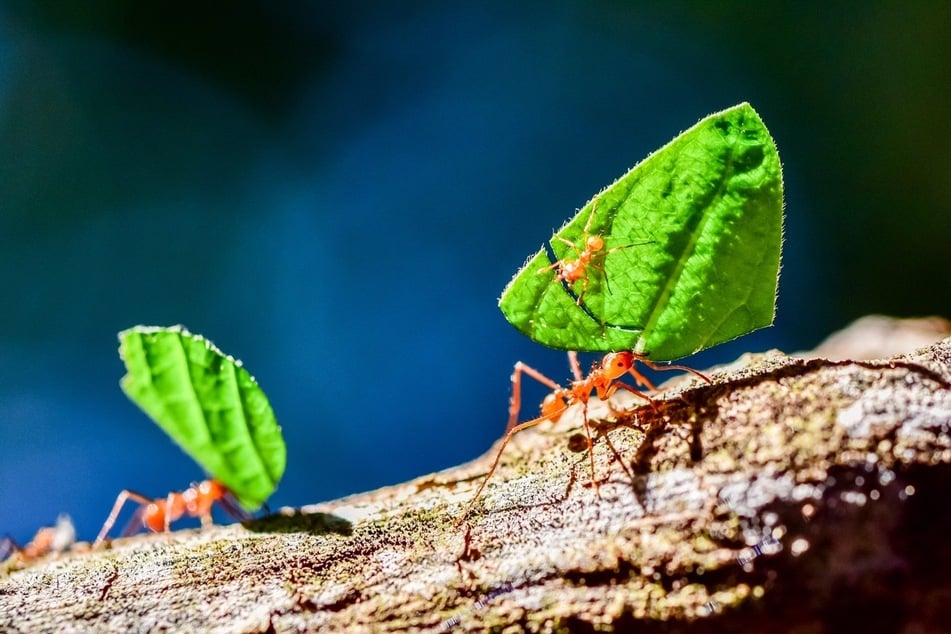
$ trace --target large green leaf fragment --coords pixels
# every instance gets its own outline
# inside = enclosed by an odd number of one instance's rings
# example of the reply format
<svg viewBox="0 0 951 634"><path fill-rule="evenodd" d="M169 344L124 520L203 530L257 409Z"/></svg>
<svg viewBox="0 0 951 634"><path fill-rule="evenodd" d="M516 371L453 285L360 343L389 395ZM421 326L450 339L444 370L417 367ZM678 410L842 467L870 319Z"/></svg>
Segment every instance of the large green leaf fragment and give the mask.
<svg viewBox="0 0 951 634"><path fill-rule="evenodd" d="M252 376L234 359L224 354L205 338L190 333L180 325L167 328L138 326L119 333L120 353L128 371L120 383L122 390L189 454L211 476L225 485L244 508L250 511L259 508L274 491L285 469L286 449L282 434L267 398Z"/></svg>
<svg viewBox="0 0 951 634"><path fill-rule="evenodd" d="M554 260L545 246L530 258L502 293L499 307L511 323L538 343L560 349L598 352L632 350L658 361L674 360L773 323L782 241L783 190L780 160L774 142L754 108L745 103L709 116L642 161L588 203L556 233L549 244ZM603 249L591 251L584 277L560 282L552 262L578 260L590 235L604 238Z"/></svg>

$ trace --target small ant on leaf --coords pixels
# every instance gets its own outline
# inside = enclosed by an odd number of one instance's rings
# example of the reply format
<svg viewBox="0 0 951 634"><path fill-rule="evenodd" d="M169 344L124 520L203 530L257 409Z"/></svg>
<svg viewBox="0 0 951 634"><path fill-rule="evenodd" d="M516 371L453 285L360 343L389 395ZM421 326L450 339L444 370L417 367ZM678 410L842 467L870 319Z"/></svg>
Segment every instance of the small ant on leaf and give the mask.
<svg viewBox="0 0 951 634"><path fill-rule="evenodd" d="M590 213L583 229L583 235L579 245L557 234L551 237L569 246L567 247L577 253L577 257L560 259L551 264L538 270L537 274L541 275L553 269L556 270L555 281L564 284L573 291L574 282L582 281L582 286L581 292L577 294L576 303L580 307L590 284L589 267L603 274L607 286L607 278L603 263L606 256L617 251L636 245L632 244L618 246L605 251L605 242L603 236L590 234L590 227L597 207L598 197L595 196Z"/></svg>
<svg viewBox="0 0 951 634"><path fill-rule="evenodd" d="M120 492L113 507L93 545L93 550L100 546L113 526L125 504L129 499L141 505L121 534L126 537L142 526L156 532L170 532L170 523L184 516L199 517L203 528L213 524L211 509L214 503L218 502L227 513L240 521L250 519L250 515L241 509L232 495L225 486L216 480L210 479L190 486L183 492L171 492L164 498L150 499L131 490L124 490Z"/></svg>
<svg viewBox="0 0 951 634"><path fill-rule="evenodd" d="M659 365L650 361L643 355L631 351L613 352L604 356L600 364L595 364L587 377L582 375L576 352L569 351L568 356L574 379L564 388L537 370L519 361L515 365L511 378L512 388L509 407L509 419L506 431L491 468L457 523L463 521L471 511L498 465L505 447L516 433L546 421L557 422L570 407L577 403L582 403L582 416L589 454L592 485L599 496L599 491L595 473L591 434L587 412L588 402L594 392L601 401L609 400L618 389L623 389L647 401L655 409L657 403L648 395L636 388L618 379L629 373L639 385L656 393L657 387L635 368L635 362L640 362L654 370L679 370L691 372L709 384L711 380L702 373L686 366L674 365ZM523 373L553 390L541 403L541 416L519 424L518 419L521 407L521 381Z"/></svg>

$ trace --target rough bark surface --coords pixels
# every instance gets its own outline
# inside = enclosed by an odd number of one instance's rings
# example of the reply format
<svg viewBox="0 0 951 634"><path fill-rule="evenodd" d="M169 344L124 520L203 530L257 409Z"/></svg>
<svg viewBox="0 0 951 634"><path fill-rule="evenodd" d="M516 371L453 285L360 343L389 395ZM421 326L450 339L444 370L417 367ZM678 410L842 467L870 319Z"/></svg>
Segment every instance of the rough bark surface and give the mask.
<svg viewBox="0 0 951 634"><path fill-rule="evenodd" d="M121 539L98 552L80 548L21 568L10 562L0 572L0 631L142 631L167 630L235 632L465 630L581 631L627 629L642 631L946 631L951 619L951 504L951 338L891 360L865 360L899 339L924 344L949 334L947 321L903 322L881 319L864 320L813 353L750 355L712 373L712 385L687 376L667 384L656 409L626 400L619 414L592 405L598 496L593 487L578 414L517 434L476 508L462 524L454 524L494 458L494 450L468 464L399 485L238 525Z"/></svg>

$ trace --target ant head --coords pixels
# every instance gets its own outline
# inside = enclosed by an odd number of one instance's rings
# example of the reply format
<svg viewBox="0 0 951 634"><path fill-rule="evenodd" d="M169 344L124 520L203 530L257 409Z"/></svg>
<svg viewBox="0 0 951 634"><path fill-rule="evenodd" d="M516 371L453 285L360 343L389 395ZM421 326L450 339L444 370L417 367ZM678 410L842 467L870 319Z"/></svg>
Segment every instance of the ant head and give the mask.
<svg viewBox="0 0 951 634"><path fill-rule="evenodd" d="M184 501L187 512L192 515L199 516L203 516L209 514L211 508L215 501L219 500L225 495L226 489L222 484L215 480L206 480L198 484L194 484L181 494Z"/></svg>
<svg viewBox="0 0 951 634"><path fill-rule="evenodd" d="M604 248L604 241L602 237L597 235L592 235L587 238L586 243L587 250L591 252L599 251Z"/></svg>
<svg viewBox="0 0 951 634"><path fill-rule="evenodd" d="M216 480L205 480L198 485L199 492L202 495L216 500L222 498L225 494L226 489L221 483Z"/></svg>
<svg viewBox="0 0 951 634"><path fill-rule="evenodd" d="M633 366L635 357L631 352L624 351L622 352L616 352L607 354L602 361L602 368L605 378L612 380L620 377L630 371Z"/></svg>

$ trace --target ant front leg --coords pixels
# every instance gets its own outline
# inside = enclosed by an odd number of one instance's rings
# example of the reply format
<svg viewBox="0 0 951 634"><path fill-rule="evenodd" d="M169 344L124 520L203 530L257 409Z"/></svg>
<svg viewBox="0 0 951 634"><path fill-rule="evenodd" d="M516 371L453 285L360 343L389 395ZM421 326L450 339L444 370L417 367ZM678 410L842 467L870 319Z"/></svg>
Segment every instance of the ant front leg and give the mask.
<svg viewBox="0 0 951 634"><path fill-rule="evenodd" d="M126 502L130 499L139 504L145 506L153 502L149 498L130 490L123 490L119 494L112 510L104 524L92 546L94 550L100 546L115 523L121 510Z"/></svg>
<svg viewBox="0 0 951 634"><path fill-rule="evenodd" d="M633 362L629 371L628 372L635 380L636 384L653 392L657 391L656 385L640 372L636 368ZM635 360L642 360L635 357Z"/></svg>
<svg viewBox="0 0 951 634"><path fill-rule="evenodd" d="M679 370L692 373L707 383L712 383L712 380L708 376L694 369L687 366L670 364L668 365L661 365L644 358L638 358L638 360L653 370L664 371L675 370Z"/></svg>
<svg viewBox="0 0 951 634"><path fill-rule="evenodd" d="M225 490L218 502L227 514L240 522L246 522L253 519L252 515L244 510L230 491ZM265 504L264 511L267 515L270 512ZM209 522L211 519L210 510L208 516Z"/></svg>
<svg viewBox="0 0 951 634"><path fill-rule="evenodd" d="M609 400L618 389L623 389L641 398L646 400L655 412L657 411L657 404L655 400L640 390L623 382L615 380L603 394L599 394L599 398L605 402L611 407ZM644 379L651 387L652 390L657 391L645 377Z"/></svg>
<svg viewBox="0 0 951 634"><path fill-rule="evenodd" d="M567 258L558 259L550 265L540 268L536 273L540 275L552 270L556 270L555 280L561 282L566 282L570 285L574 280L579 279L578 270L578 259L571 259ZM560 236L554 235L551 240L557 240L563 243L571 250L577 252L579 259L583 253L572 242Z"/></svg>
<svg viewBox="0 0 951 634"><path fill-rule="evenodd" d="M657 401L656 401L632 385L629 385L620 381L615 381L605 397L605 399L610 399L619 388L623 388L632 394L641 398L648 402L655 412L657 411Z"/></svg>
<svg viewBox="0 0 951 634"><path fill-rule="evenodd" d="M171 531L170 526L172 519L178 519L182 513L180 510L176 516L175 512L176 506L184 506L184 505L180 498L181 494L174 492L170 492L166 498L163 516L163 531L165 534L167 540Z"/></svg>

